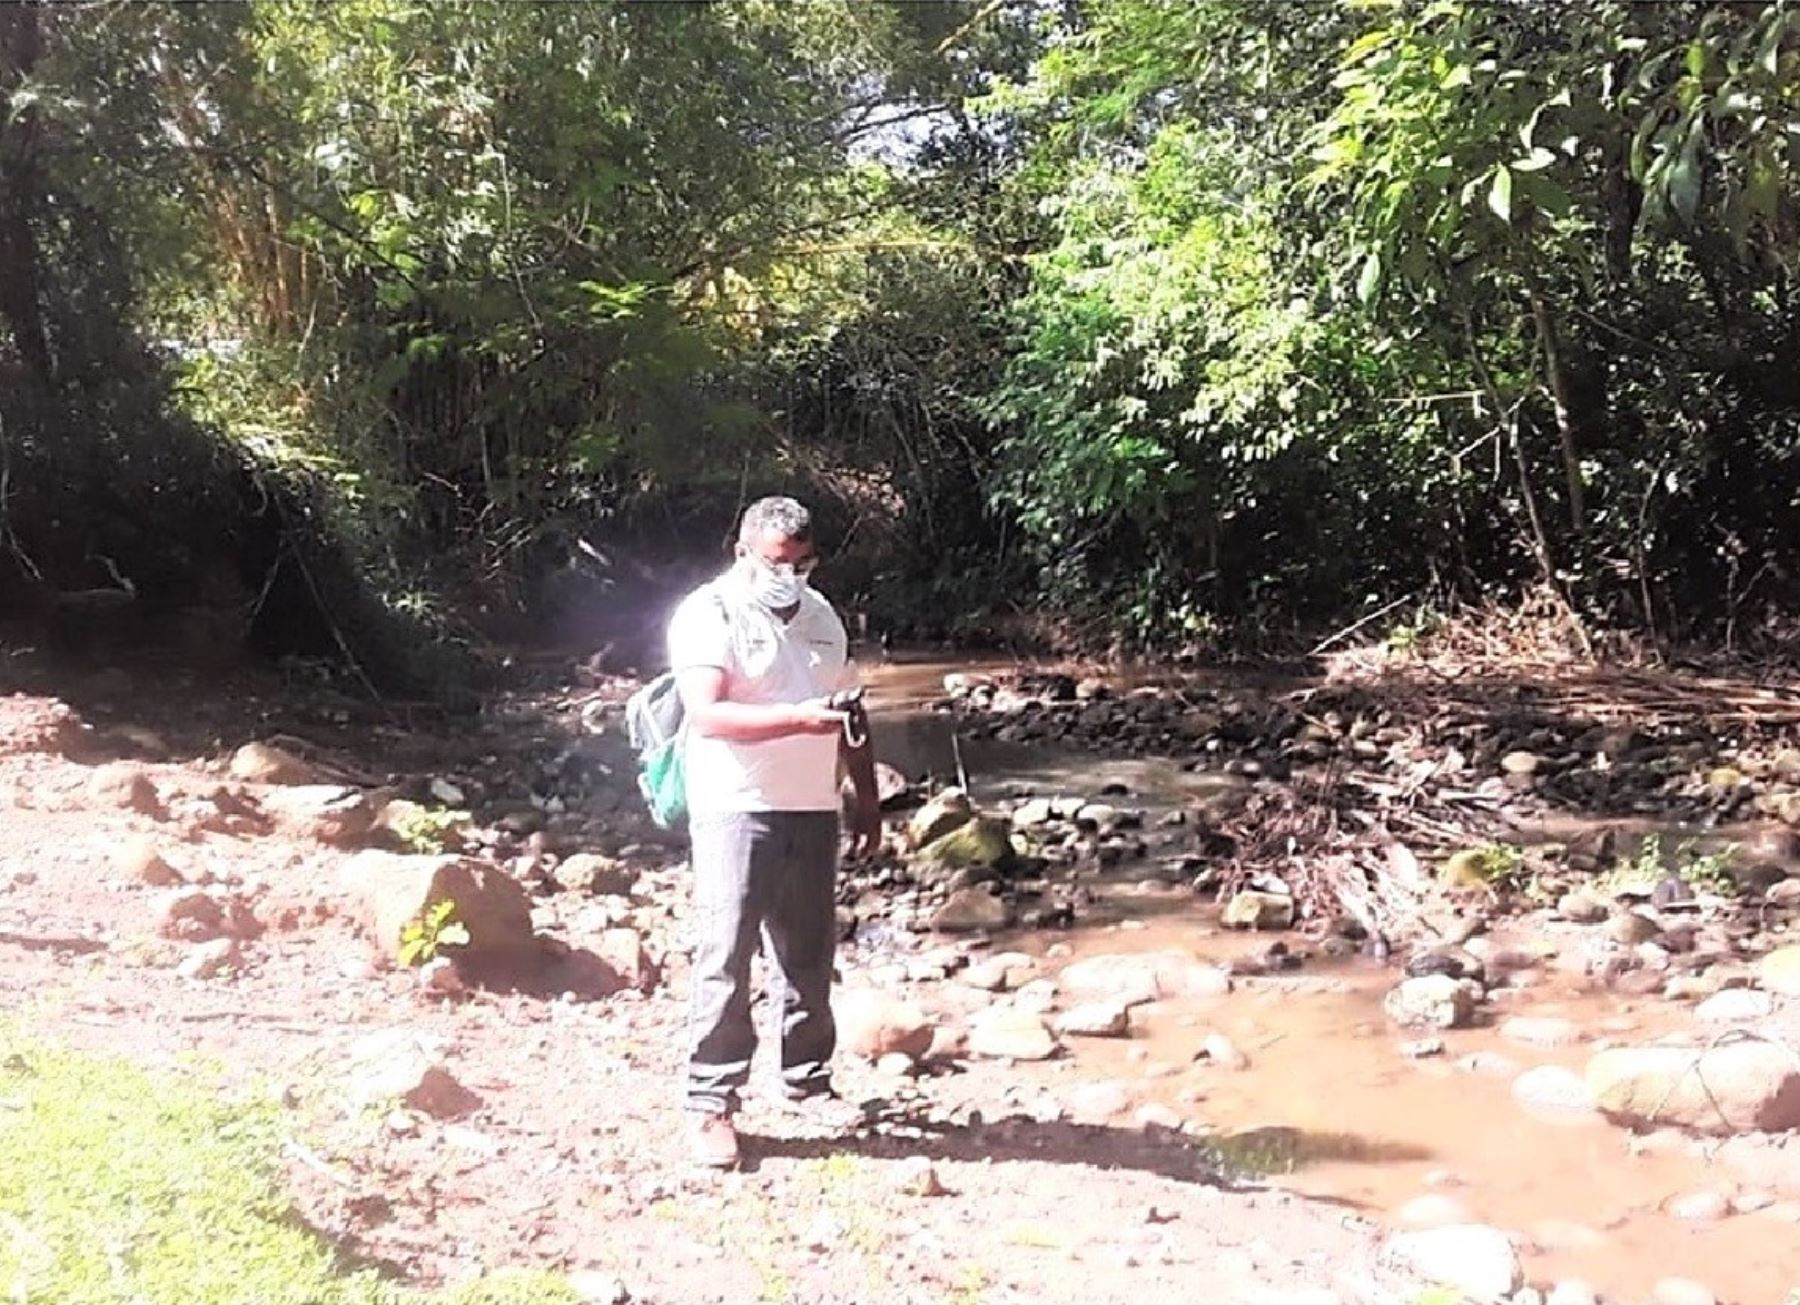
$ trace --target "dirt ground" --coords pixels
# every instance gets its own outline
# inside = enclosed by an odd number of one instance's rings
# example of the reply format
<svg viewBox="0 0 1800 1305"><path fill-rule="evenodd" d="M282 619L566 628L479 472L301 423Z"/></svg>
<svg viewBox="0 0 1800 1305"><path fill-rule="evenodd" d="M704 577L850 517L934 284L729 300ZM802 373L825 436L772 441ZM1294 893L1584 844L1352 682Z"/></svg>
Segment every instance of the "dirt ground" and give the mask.
<svg viewBox="0 0 1800 1305"><path fill-rule="evenodd" d="M619 791L629 774L614 742L586 737L562 697L507 696L478 718L455 719L263 675L199 678L168 670L109 670L74 679L14 656L6 670L19 690L0 703L0 985L13 1020L44 1037L277 1095L289 1107L288 1174L300 1214L345 1250L420 1283L454 1282L502 1265L566 1268L595 1299L650 1301L1394 1301L1412 1299L1413 1287L1378 1267L1379 1230L1355 1211L1220 1172L1207 1150L1173 1130L1034 1118L1004 1063L960 1063L952 1092L845 1057L839 1083L861 1118L800 1118L753 1101L743 1119L749 1163L729 1176L698 1175L683 1164L675 1080L683 1015L685 896L679 849L644 827ZM429 796L431 780L451 783L494 833L475 854L531 877L537 929L575 954L607 927L636 929L662 970L646 992L564 991L557 966L508 990L423 991L417 973L379 965L336 888L348 850L323 843L276 800L276 786L230 774L240 744L277 737L331 782L333 760L386 790ZM630 893L607 897L564 891L536 870L565 852L601 849L636 871ZM452 1101L396 1108L358 1081L422 1056L460 1085ZM224 905L227 957L205 978L194 931L169 924L172 899L197 888ZM151 852L183 883L144 883Z"/></svg>

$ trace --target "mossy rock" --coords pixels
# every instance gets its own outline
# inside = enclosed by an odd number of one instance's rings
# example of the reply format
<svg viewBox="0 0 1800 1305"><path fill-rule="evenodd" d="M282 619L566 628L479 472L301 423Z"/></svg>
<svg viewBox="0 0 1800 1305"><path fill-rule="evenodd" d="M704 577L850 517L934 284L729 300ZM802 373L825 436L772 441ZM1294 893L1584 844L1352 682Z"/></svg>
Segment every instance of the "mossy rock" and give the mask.
<svg viewBox="0 0 1800 1305"><path fill-rule="evenodd" d="M1001 873L1013 864L1016 854L1012 841L1009 821L981 815L972 819L931 842L919 852L915 865L928 877L940 879L965 871L982 870Z"/></svg>

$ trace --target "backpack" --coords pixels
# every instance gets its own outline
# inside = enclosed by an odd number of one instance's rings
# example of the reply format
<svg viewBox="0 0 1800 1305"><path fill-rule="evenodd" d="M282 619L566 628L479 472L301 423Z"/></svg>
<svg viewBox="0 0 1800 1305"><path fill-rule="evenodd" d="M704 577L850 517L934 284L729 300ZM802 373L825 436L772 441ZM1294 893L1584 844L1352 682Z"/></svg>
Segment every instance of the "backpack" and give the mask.
<svg viewBox="0 0 1800 1305"><path fill-rule="evenodd" d="M625 718L629 743L638 756L637 784L655 824L661 829L673 829L686 816L685 744L685 711L673 672L664 672L633 694L626 703Z"/></svg>
<svg viewBox="0 0 1800 1305"><path fill-rule="evenodd" d="M675 673L665 671L631 695L624 708L628 742L638 757L637 785L655 824L661 829L674 829L687 815L685 752L685 708L677 688ZM715 597L721 615L729 625L730 613L724 602Z"/></svg>

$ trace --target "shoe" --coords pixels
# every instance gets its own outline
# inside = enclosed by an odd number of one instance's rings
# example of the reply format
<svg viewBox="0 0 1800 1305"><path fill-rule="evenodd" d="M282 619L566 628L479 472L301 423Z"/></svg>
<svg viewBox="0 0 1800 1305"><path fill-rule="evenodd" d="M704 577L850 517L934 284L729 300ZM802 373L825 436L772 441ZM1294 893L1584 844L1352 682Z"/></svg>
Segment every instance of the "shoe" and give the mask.
<svg viewBox="0 0 1800 1305"><path fill-rule="evenodd" d="M727 1170L737 1167L741 1159L738 1136L730 1116L722 1113L696 1113L690 1115L689 1130L689 1150L692 1161L705 1168Z"/></svg>

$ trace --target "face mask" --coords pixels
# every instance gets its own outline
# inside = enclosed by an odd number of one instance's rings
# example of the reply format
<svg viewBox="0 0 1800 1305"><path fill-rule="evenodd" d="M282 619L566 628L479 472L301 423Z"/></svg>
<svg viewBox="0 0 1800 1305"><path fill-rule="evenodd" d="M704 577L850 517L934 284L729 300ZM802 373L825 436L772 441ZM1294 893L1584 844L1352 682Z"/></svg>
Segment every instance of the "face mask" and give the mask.
<svg viewBox="0 0 1800 1305"><path fill-rule="evenodd" d="M807 586L806 576L799 573L789 564L770 564L758 558L750 557L744 559L744 572L750 594L755 600L771 610L780 610L795 606L801 601Z"/></svg>

